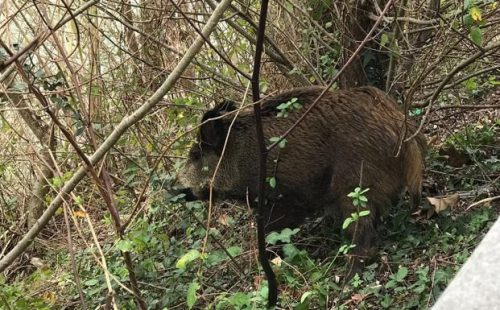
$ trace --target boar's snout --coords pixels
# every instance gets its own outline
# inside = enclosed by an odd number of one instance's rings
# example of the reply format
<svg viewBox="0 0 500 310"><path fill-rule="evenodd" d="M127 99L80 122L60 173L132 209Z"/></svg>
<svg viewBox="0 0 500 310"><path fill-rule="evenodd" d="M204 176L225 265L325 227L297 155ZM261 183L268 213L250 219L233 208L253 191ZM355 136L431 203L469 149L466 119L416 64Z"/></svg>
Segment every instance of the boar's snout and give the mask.
<svg viewBox="0 0 500 310"><path fill-rule="evenodd" d="M184 197L183 197L185 201L192 201L204 199L203 197L198 197L198 196L194 194L193 190L190 188L184 188L180 187L182 188L178 188L173 191L173 194L177 196L177 195L184 194Z"/></svg>
<svg viewBox="0 0 500 310"><path fill-rule="evenodd" d="M185 201L203 200L207 200L209 197L208 183L206 178L201 171L201 164L198 158L194 158L191 156L186 163L178 176L179 190L178 194L185 194Z"/></svg>

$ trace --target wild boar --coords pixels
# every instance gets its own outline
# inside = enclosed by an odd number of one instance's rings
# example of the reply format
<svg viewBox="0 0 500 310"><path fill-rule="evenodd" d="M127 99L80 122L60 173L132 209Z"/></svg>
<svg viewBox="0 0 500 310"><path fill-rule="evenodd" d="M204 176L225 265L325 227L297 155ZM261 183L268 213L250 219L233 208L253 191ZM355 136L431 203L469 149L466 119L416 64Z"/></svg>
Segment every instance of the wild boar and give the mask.
<svg viewBox="0 0 500 310"><path fill-rule="evenodd" d="M350 225L345 234L356 245L351 254L355 257L362 257L368 254L376 234L375 227L376 221L406 188L415 202L420 198L424 164L425 140L420 134L413 140L402 144L404 137L415 131L415 125L406 119L405 114L387 94L373 87L361 87L347 90L328 91L306 117L286 138L286 145L282 148L276 147L268 154L267 176L276 178L275 188L267 187L267 231L298 225L321 210L341 216L342 221L357 210L348 194L359 185L370 189L366 194L370 214L359 219L357 225ZM243 110L233 122L235 105L226 101L204 114L196 142L190 150L186 165L180 176L181 183L190 189L193 195L204 200L208 197L209 185L221 157L221 161L212 183L212 190L216 197L253 201L257 197L259 152L257 147L255 121L252 109ZM264 134L267 142L273 137L280 137L300 116L325 88L322 87L294 88L262 102L262 117ZM283 104L292 100L300 104L282 114Z"/></svg>

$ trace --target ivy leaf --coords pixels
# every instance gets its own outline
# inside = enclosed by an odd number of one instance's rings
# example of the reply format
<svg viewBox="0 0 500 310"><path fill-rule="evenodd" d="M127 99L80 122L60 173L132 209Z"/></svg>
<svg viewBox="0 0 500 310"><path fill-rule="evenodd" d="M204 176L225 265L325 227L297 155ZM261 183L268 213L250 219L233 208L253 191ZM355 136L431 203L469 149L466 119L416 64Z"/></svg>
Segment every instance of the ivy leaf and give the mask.
<svg viewBox="0 0 500 310"><path fill-rule="evenodd" d="M176 266L178 269L182 269L182 270L186 269L186 265L190 262L200 257L200 254L198 250L192 249L194 250L191 250L185 254L177 261Z"/></svg>
<svg viewBox="0 0 500 310"><path fill-rule="evenodd" d="M230 301L233 306L237 306L238 309L247 308L244 306L248 306L251 304L251 300L249 295L246 294L241 292L237 292L237 293L233 295L230 299Z"/></svg>
<svg viewBox="0 0 500 310"><path fill-rule="evenodd" d="M133 245L131 241L129 240L118 240L117 244L116 242L116 247L122 252L131 252L133 248Z"/></svg>
<svg viewBox="0 0 500 310"><path fill-rule="evenodd" d="M470 36L472 40L476 45L481 46L482 42L482 33L480 28L476 26L472 26L470 30Z"/></svg>
<svg viewBox="0 0 500 310"><path fill-rule="evenodd" d="M408 269L405 267L400 267L398 271L395 275L394 279L398 282L400 282L406 277L408 273Z"/></svg>
<svg viewBox="0 0 500 310"><path fill-rule="evenodd" d="M392 303L392 297L391 299L390 295L386 294L385 295L382 300L381 303L382 307L386 308L390 308L389 307Z"/></svg>
<svg viewBox="0 0 500 310"><path fill-rule="evenodd" d="M266 242L273 245L277 243L279 241L285 243L290 243L291 241L291 237L296 234L299 230L298 228L293 229L293 230L289 228L284 228L280 233L276 232L273 232L269 234L266 238Z"/></svg>
<svg viewBox="0 0 500 310"><path fill-rule="evenodd" d="M292 244L288 243L283 246L283 252L287 258L291 259L300 253L299 249L298 249Z"/></svg>
<svg viewBox="0 0 500 310"><path fill-rule="evenodd" d="M464 9L466 9L466 10L473 4L473 0L464 0L464 4L462 5L464 5Z"/></svg>

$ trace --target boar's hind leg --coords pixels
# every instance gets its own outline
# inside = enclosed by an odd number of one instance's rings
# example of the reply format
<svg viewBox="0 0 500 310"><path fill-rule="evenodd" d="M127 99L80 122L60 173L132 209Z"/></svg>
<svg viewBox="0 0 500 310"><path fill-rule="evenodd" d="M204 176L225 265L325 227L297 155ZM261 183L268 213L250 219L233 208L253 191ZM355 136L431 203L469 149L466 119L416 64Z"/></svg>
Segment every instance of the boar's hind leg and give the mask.
<svg viewBox="0 0 500 310"><path fill-rule="evenodd" d="M375 208L367 208L371 211L369 215L361 217L356 221L350 224L345 231L345 235L354 247L348 253L349 258L348 263L348 272L345 278L349 279L357 273L361 274L362 268L364 264L373 254L373 242L375 241L377 232L376 233L375 224L376 214L373 214ZM351 216L351 214L357 211L356 207L354 207L350 198L346 197L341 199L340 203L340 207L342 215L342 223L344 223L345 219Z"/></svg>

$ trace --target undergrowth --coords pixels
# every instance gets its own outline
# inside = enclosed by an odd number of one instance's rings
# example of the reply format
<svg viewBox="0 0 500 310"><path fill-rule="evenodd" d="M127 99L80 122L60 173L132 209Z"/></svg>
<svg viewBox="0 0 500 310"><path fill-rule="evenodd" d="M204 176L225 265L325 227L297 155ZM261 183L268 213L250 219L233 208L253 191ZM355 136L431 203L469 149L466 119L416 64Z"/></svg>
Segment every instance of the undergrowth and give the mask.
<svg viewBox="0 0 500 310"><path fill-rule="evenodd" d="M345 256L339 250L342 244L338 227L313 222L298 229L288 229L268 235L269 247L278 254L271 260L280 285L279 309L425 309L433 304L498 216L499 208L494 206L480 206L469 209L463 204L432 217L428 218L412 211L402 203L393 207L379 230L378 252L360 275L356 275L349 283L343 283L345 268ZM267 286L258 265L252 214L246 207L228 203L214 206L208 234L206 228L207 216L206 205L200 202L184 202L181 196L171 196L161 185L173 179L167 175L158 175L151 179L151 185L155 192L145 213L133 222L125 239L102 242L111 284L121 309L136 309L135 302L127 290L129 276L120 251L132 252L136 273L146 304L152 309L264 309L267 301ZM50 309L69 308L79 304L79 293L72 270L69 253L64 248L46 253L45 262L38 264L28 276L8 281L0 276L0 309ZM459 189L465 191L486 186L499 172L498 150L488 149L498 131L498 124L490 124L488 128L469 128L450 137L444 144L452 145L469 156L469 164L458 169L447 165L447 157L434 151L430 154L427 180L435 185L427 187L427 195L441 194ZM86 309L106 304L106 277L96 258L98 252L95 247L82 248L74 253ZM476 193L476 199L481 198L481 193Z"/></svg>

